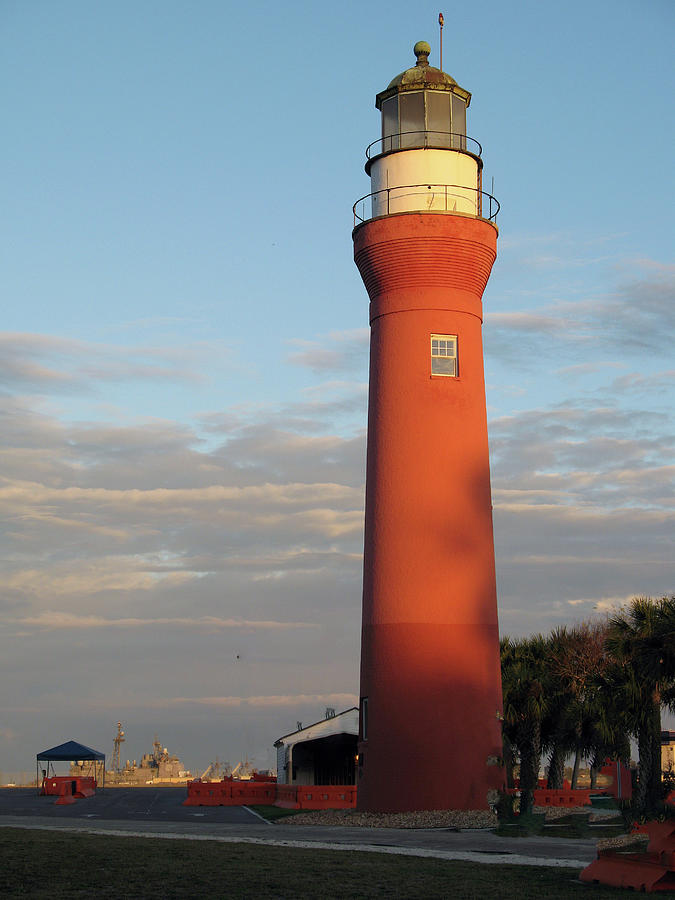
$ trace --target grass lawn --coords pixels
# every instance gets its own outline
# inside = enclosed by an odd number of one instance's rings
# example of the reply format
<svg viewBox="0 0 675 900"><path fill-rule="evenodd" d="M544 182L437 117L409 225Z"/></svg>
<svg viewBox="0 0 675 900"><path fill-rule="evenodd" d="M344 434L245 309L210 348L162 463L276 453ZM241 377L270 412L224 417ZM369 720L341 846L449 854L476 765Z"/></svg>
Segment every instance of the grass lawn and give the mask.
<svg viewBox="0 0 675 900"><path fill-rule="evenodd" d="M626 832L626 827L623 819L619 816L596 823L589 823L590 813L584 814L575 813L565 816L549 823L545 822L543 815L526 816L522 822L517 818L510 822L503 822L495 829L495 833L504 837L519 837L534 834L539 834L547 837L566 838L595 838L614 837Z"/></svg>
<svg viewBox="0 0 675 900"><path fill-rule="evenodd" d="M0 827L0 895L4 897L67 898L74 897L117 898L385 898L454 898L470 900L513 898L524 900L585 897L598 899L627 897L625 891L579 884L576 869L564 869L487 865L356 852L320 851L226 843L77 834Z"/></svg>
<svg viewBox="0 0 675 900"><path fill-rule="evenodd" d="M268 821L273 822L286 817L296 815L305 810L286 809L268 805L250 805L249 803L250 808Z"/></svg>

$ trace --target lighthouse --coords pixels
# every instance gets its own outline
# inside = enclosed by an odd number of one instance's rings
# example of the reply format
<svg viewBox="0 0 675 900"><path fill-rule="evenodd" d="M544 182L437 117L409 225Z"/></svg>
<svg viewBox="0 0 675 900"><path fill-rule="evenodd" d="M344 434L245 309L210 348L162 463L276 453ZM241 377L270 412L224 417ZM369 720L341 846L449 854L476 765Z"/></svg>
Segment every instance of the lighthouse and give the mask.
<svg viewBox="0 0 675 900"><path fill-rule="evenodd" d="M371 331L358 764L358 807L366 811L402 811L444 809L487 809L503 784L501 725L501 683L482 337L482 296L496 256L498 203L482 191L482 147L466 134L466 114L472 95L447 74L429 64L430 45L419 41L414 48L416 64L393 79L375 98L381 117L381 136L367 148L365 169L371 180L371 192L354 205L354 257L370 299Z"/></svg>

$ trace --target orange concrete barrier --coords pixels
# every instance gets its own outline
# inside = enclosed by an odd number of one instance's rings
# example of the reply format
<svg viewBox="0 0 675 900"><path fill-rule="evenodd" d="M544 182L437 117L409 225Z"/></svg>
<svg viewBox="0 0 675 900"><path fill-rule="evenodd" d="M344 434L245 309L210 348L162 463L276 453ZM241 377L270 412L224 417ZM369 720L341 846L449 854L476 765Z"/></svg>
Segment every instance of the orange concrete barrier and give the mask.
<svg viewBox="0 0 675 900"><path fill-rule="evenodd" d="M73 780L73 795L78 798L84 798L94 796L96 789L96 782L94 778L90 776L85 777L78 777Z"/></svg>
<svg viewBox="0 0 675 900"><path fill-rule="evenodd" d="M598 791L587 789L578 789L574 790L568 789L557 790L549 789L535 789L534 793L534 805L539 806L566 807L584 806L591 805L590 795L599 793Z"/></svg>
<svg viewBox="0 0 675 900"><path fill-rule="evenodd" d="M274 805L280 808L293 809L298 809L299 807L297 796L298 794L298 785L276 784L276 799Z"/></svg>
<svg viewBox="0 0 675 900"><path fill-rule="evenodd" d="M608 850L598 851L598 858L581 872L579 877L582 882L605 884L617 887L629 888L646 893L675 889L675 870L673 866L675 859L675 820L662 822L648 822L643 826L637 826L633 831L646 831L650 838L646 852L624 854Z"/></svg>
<svg viewBox="0 0 675 900"><path fill-rule="evenodd" d="M203 782L196 780L187 783L188 796L182 805L189 806L213 806L232 805L232 781L212 782Z"/></svg>
<svg viewBox="0 0 675 900"><path fill-rule="evenodd" d="M280 784L269 781L227 781L211 783L197 780L187 783L188 796L182 805L192 806L274 805L281 808L296 809L331 809L354 808L356 804L357 788L353 785L312 785L304 786Z"/></svg>
<svg viewBox="0 0 675 900"><path fill-rule="evenodd" d="M276 791L277 785L273 783L265 782L244 781L238 782L232 782L232 805L274 805L276 798Z"/></svg>
<svg viewBox="0 0 675 900"><path fill-rule="evenodd" d="M89 798L95 796L95 790L91 788L87 787L82 787L74 796L77 798Z"/></svg>
<svg viewBox="0 0 675 900"><path fill-rule="evenodd" d="M40 794L60 798L55 802L59 805L73 804L77 799L93 797L96 791L96 781L94 777L88 776L53 776L44 779Z"/></svg>
<svg viewBox="0 0 675 900"><path fill-rule="evenodd" d="M600 770L601 775L613 778L612 784L606 788L605 792L610 794L617 799L627 800L632 798L632 781L630 769L624 764L616 760L606 759L605 764Z"/></svg>
<svg viewBox="0 0 675 900"><path fill-rule="evenodd" d="M276 785L272 783L247 781L235 781L230 778L221 782L204 782L196 781L188 782L188 796L182 805L193 806L221 806L259 804L273 804L276 797Z"/></svg>
<svg viewBox="0 0 675 900"><path fill-rule="evenodd" d="M52 776L44 779L41 794L49 796L61 796L67 793L72 794L74 786L78 780L70 776Z"/></svg>
<svg viewBox="0 0 675 900"><path fill-rule="evenodd" d="M312 785L308 786L298 786L297 793L298 809L340 809L355 808L357 792L356 786L348 785Z"/></svg>

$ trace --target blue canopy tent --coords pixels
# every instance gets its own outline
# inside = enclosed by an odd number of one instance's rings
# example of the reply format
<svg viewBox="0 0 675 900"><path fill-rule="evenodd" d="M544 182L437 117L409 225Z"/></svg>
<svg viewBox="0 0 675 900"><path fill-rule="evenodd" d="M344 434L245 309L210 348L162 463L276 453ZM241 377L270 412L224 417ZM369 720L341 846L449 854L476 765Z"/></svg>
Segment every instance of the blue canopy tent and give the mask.
<svg viewBox="0 0 675 900"><path fill-rule="evenodd" d="M40 790L39 770L41 762L47 762L47 769L43 770L44 776L48 777L50 765L53 773L53 762L60 761L72 762L77 761L91 761L94 768L95 777L97 782L96 774L97 764L100 764L102 773L102 790L105 786L105 754L72 740L37 754L36 759L36 784Z"/></svg>

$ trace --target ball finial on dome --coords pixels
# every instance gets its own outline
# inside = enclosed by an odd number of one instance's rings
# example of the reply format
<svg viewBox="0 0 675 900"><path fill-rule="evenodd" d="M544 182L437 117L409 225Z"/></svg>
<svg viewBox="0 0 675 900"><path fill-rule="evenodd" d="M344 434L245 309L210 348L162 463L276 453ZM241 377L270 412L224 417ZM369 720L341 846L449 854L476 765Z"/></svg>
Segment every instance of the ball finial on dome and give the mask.
<svg viewBox="0 0 675 900"><path fill-rule="evenodd" d="M419 41L413 46L414 53L417 58L417 65L428 65L428 57L431 52L431 46L425 41Z"/></svg>

